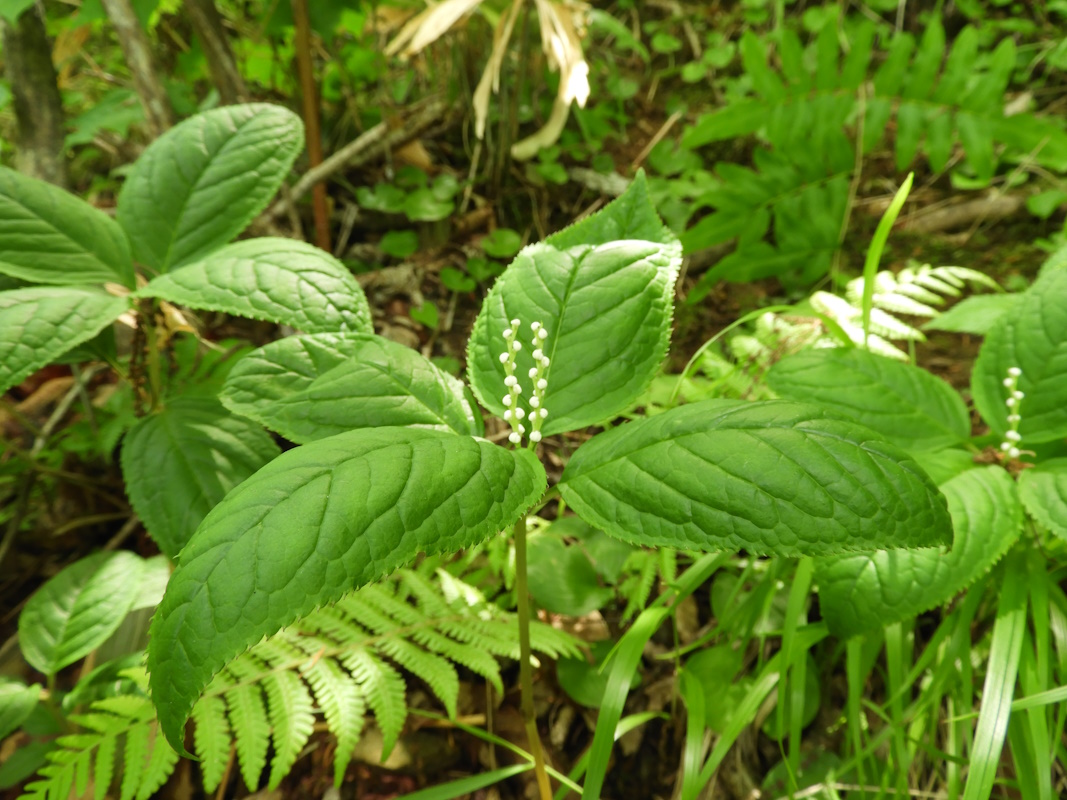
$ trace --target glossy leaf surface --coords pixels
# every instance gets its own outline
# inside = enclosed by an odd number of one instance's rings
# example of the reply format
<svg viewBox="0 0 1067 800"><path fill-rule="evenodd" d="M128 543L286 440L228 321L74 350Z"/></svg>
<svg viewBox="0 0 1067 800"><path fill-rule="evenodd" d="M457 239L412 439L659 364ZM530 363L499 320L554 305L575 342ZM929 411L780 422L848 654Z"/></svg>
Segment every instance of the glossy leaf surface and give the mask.
<svg viewBox="0 0 1067 800"><path fill-rule="evenodd" d="M117 220L130 238L136 259L156 272L164 272L200 258L230 241L262 210L278 190L303 145L303 127L298 117L283 107L266 104L224 106L189 118L156 139L134 164L118 197Z"/></svg>
<svg viewBox="0 0 1067 800"><path fill-rule="evenodd" d="M268 434L254 422L231 414L214 399L190 397L174 400L158 413L141 418L127 434L122 449L121 464L129 498L148 531L164 553L174 559L207 514L232 489L279 454L280 450Z"/></svg>
<svg viewBox="0 0 1067 800"><path fill-rule="evenodd" d="M817 564L816 581L820 588L820 606L831 631L842 637L857 635L913 616L944 603L983 574L1005 554L1020 535L1022 527L1022 510L1014 483L1006 471L997 467L967 470L940 487L947 497L955 531L952 547L935 550L878 552L873 554L827 558Z"/></svg>
<svg viewBox="0 0 1067 800"><path fill-rule="evenodd" d="M140 585L145 561L138 556L127 551L97 553L77 561L56 574L31 596L19 617L19 643L26 661L46 675L54 674L64 667L82 658L101 644L118 628L137 598L136 588Z"/></svg>
<svg viewBox="0 0 1067 800"><path fill-rule="evenodd" d="M134 274L130 245L121 227L106 214L60 188L0 166L0 272L35 283L72 285L114 282L133 288Z"/></svg>
<svg viewBox="0 0 1067 800"><path fill-rule="evenodd" d="M867 426L898 446L913 450L934 450L966 440L970 433L970 422L966 408L959 396L948 384L920 368L888 359L862 349L809 349L782 359L768 371L767 382L774 391L788 399L819 404Z"/></svg>
<svg viewBox="0 0 1067 800"><path fill-rule="evenodd" d="M1012 366L1023 370L1017 385L1025 396L1018 411L1022 417L1019 429L1023 444L1046 442L1067 436L1067 300L1067 269L1044 273L1021 298L1011 312L1002 316L986 337L972 373L972 390L976 407L995 433L1002 436L1008 427L1007 390L1002 383Z"/></svg>
<svg viewBox="0 0 1067 800"><path fill-rule="evenodd" d="M588 522L621 539L640 544L702 550L737 550L785 556L817 555L878 548L930 547L951 541L951 526L944 499L929 479L904 452L876 438L870 430L832 416L814 406L783 401L738 404L706 400L617 427L590 440L575 453L561 477L560 490L568 505Z"/></svg>
<svg viewBox="0 0 1067 800"><path fill-rule="evenodd" d="M363 291L347 268L327 253L307 243L286 239L266 237L237 242L179 270L154 278L139 294L194 308L221 311L235 315L287 324L305 332L330 332L341 331L372 332L370 313Z"/></svg>
<svg viewBox="0 0 1067 800"><path fill-rule="evenodd" d="M74 347L91 339L123 313L129 307L126 299L112 296L98 289L83 287L30 287L0 292L0 393L20 382L34 371L54 361Z"/></svg>
<svg viewBox="0 0 1067 800"><path fill-rule="evenodd" d="M429 427L471 435L479 433L473 410L465 397L462 383L411 349L374 335L322 333L288 337L262 347L241 360L230 373L221 397L227 408L258 421L294 442L304 443L358 428L382 426L408 426Z"/></svg>
<svg viewBox="0 0 1067 800"><path fill-rule="evenodd" d="M235 489L210 513L185 549L152 625L148 659L153 697L164 733L176 749L181 747L183 727L193 705L216 672L254 643L351 590L386 575L421 553L448 553L480 542L513 524L545 490L546 476L540 464L529 451L509 451L484 441L443 432L402 428L356 430L309 444L283 454Z"/></svg>

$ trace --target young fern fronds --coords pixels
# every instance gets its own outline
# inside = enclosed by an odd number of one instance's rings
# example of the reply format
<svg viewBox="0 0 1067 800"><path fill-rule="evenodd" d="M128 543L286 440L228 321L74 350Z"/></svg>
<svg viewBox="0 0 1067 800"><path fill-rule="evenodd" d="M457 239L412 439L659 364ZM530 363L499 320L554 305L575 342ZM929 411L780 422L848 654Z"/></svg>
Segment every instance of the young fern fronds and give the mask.
<svg viewBox="0 0 1067 800"><path fill-rule="evenodd" d="M114 795L109 792L121 754L121 778L118 800L149 800L172 773L178 757L158 730L154 707L146 696L139 694L113 697L92 702L89 712L70 716L70 721L84 729L80 732L58 737L55 749L48 754L48 763L39 770L37 779L26 785L23 797L27 800L67 800L69 796L84 797L91 791L95 800Z"/></svg>

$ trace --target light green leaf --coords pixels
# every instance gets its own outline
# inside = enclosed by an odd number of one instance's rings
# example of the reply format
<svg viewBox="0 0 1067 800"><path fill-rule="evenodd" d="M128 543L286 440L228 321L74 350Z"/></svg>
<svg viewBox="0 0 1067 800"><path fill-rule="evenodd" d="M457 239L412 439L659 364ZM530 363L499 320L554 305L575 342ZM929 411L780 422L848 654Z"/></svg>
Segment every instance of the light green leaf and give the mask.
<svg viewBox="0 0 1067 800"><path fill-rule="evenodd" d="M1067 459L1060 458L1041 462L1033 468L1023 471L1019 477L1019 491L1021 499L1029 514L1049 530L1061 538L1067 539Z"/></svg>
<svg viewBox="0 0 1067 800"><path fill-rule="evenodd" d="M0 272L35 283L70 285L115 282L134 287L134 273L130 245L121 227L104 213L62 189L0 166Z"/></svg>
<svg viewBox="0 0 1067 800"><path fill-rule="evenodd" d="M972 392L977 409L996 434L1001 435L1008 429L1006 400L1008 392L1003 383L1011 366L1022 369L1017 388L1026 394L1018 409L1022 418L1019 429L1023 444L1047 442L1067 436L1067 331L1067 269L1043 273L1020 300L1011 313L1004 315L987 335L972 372Z"/></svg>
<svg viewBox="0 0 1067 800"><path fill-rule="evenodd" d="M948 384L924 370L858 349L808 349L781 360L767 373L767 382L774 391L788 399L819 404L872 429L896 445L913 450L936 450L968 439L970 432L970 421L966 408L959 396Z"/></svg>
<svg viewBox="0 0 1067 800"><path fill-rule="evenodd" d="M374 335L322 333L288 337L265 346L244 357L231 371L220 399L233 411L256 420L294 442L303 443L359 428L386 426L418 426L478 436L478 426L461 382L407 347Z"/></svg>
<svg viewBox="0 0 1067 800"><path fill-rule="evenodd" d="M1022 510L1013 481L1004 469L990 466L966 471L951 479L941 487L947 497L955 532L952 549L880 552L869 555L838 557L819 560L815 579L819 586L822 614L834 634L843 637L856 635L909 618L946 602L992 567L1010 548L1022 530Z"/></svg>
<svg viewBox="0 0 1067 800"><path fill-rule="evenodd" d="M34 0L0 0L0 16L12 23L16 23L19 17L23 12L34 4Z"/></svg>
<svg viewBox="0 0 1067 800"><path fill-rule="evenodd" d="M922 326L923 330L938 330L961 333L968 333L984 336L1000 318L1015 308L1021 296L1014 294L973 295L964 299L945 312L937 316Z"/></svg>
<svg viewBox="0 0 1067 800"><path fill-rule="evenodd" d="M94 337L128 308L128 301L90 287L30 287L0 292L0 393L17 384L36 370L54 361L74 347Z"/></svg>
<svg viewBox="0 0 1067 800"><path fill-rule="evenodd" d="M559 537L548 533L530 535L528 543L528 569L530 593L540 607L550 612L578 617L603 607L614 598L614 590L600 585L593 564L580 546L567 546Z"/></svg>
<svg viewBox="0 0 1067 800"><path fill-rule="evenodd" d="M327 253L309 244L288 239L266 237L241 241L225 247L202 260L152 280L138 294L193 308L215 310L241 316L287 324L305 332L333 332L340 331L373 332L369 308L362 289L346 267Z"/></svg>
<svg viewBox="0 0 1067 800"><path fill-rule="evenodd" d="M36 707L40 697L42 688L39 684L27 685L17 680L6 677L0 677L0 739L4 739L20 727L30 715Z"/></svg>
<svg viewBox="0 0 1067 800"><path fill-rule="evenodd" d="M177 750L182 747L184 725L193 705L215 673L254 643L351 590L386 575L420 553L450 553L483 541L514 523L544 491L547 478L538 460L527 450L509 451L481 440L435 431L400 428L354 430L285 452L233 491L209 514L184 550L152 625L148 659L151 689L164 733Z"/></svg>
<svg viewBox="0 0 1067 800"><path fill-rule="evenodd" d="M86 655L105 641L119 626L137 598L144 562L140 557L127 551L97 553L71 564L49 580L30 597L19 618L19 641L24 657L34 668L50 676Z"/></svg>
<svg viewBox="0 0 1067 800"><path fill-rule="evenodd" d="M728 405L712 400L686 406L623 425L596 437L578 449L563 473L559 489L567 503L586 521L621 539L641 544L701 550L745 550L782 556L817 555L892 547L931 547L951 541L951 525L944 499L929 479L905 453L875 438L866 428L833 417L815 406L781 401Z"/></svg>
<svg viewBox="0 0 1067 800"><path fill-rule="evenodd" d="M681 258L673 252L677 245L677 239L658 217L649 195L647 182L643 169L639 171L625 192L598 212L575 223L547 237L544 242L560 250L580 246L608 244L623 240L634 239L658 243L669 249L674 259Z"/></svg>
<svg viewBox="0 0 1067 800"><path fill-rule="evenodd" d="M207 514L232 489L280 453L280 449L266 432L249 420L231 415L215 398L190 397L173 400L161 412L141 418L127 434L122 448L121 465L130 501L161 550L172 559L176 557Z"/></svg>
<svg viewBox="0 0 1067 800"><path fill-rule="evenodd" d="M201 258L234 238L263 209L277 191L303 146L303 127L298 117L282 107L262 103L221 107L187 119L155 140L135 163L118 197L117 218L132 242L135 258L153 270L163 272Z"/></svg>

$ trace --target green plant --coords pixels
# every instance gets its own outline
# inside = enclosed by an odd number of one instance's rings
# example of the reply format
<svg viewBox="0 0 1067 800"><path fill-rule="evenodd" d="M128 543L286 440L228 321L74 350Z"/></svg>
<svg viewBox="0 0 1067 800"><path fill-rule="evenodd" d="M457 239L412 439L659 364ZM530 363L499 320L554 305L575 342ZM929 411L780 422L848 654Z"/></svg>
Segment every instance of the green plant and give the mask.
<svg viewBox="0 0 1067 800"><path fill-rule="evenodd" d="M978 30L969 26L958 34L949 48L940 18L933 14L919 43L907 32L895 34L868 85L868 73L875 54L876 27L868 21L824 25L807 48L794 31L784 27L773 38L778 65L768 60L768 41L747 30L739 40L741 62L752 91L732 98L724 107L703 115L684 134L671 170L701 147L755 133L760 138L750 168L723 162L690 189L672 179L656 185L656 195L682 207L672 212L672 224L687 226L681 238L687 253L736 240L737 248L702 276L689 301L701 299L716 280L746 281L774 275L800 285L811 283L831 268L851 212L853 185L863 157L881 144L892 120L895 126L894 153L898 170L904 170L922 153L935 173L949 169L958 144L962 149L962 165L977 185L988 185L1001 160L1019 159L1060 173L1067 168L1067 135L1051 121L1028 112L1005 116L1003 99L1017 61L1014 41L1007 37L990 53L982 52ZM687 223L701 208L710 210L691 224ZM841 36L847 37L848 49L842 53Z"/></svg>
<svg viewBox="0 0 1067 800"><path fill-rule="evenodd" d="M543 793L548 789L530 697L526 516L542 504L547 479L534 450L543 439L610 419L628 407L653 377L667 349L673 287L679 260L679 246L654 215L641 177L624 196L596 215L523 250L497 281L483 306L469 344L467 375L475 398L510 425L511 450L480 440L481 420L464 387L415 354L360 331L313 332L272 343L243 359L230 373L221 398L233 411L256 419L302 445L272 461L213 508L183 551L153 625L149 657L150 685L163 730L175 748L184 751L182 729L213 677L255 643L361 585L380 580L421 552L442 555L479 543L506 527L515 530L515 579L524 714ZM584 520L625 541L699 549L739 548L785 555L880 547L927 546L949 538L948 518L943 503L914 464L851 425L804 404L709 401L631 423L589 440L570 461L557 491ZM864 480L872 493L860 499L837 480ZM177 302L172 282L189 269L170 275L164 296ZM766 512L751 504L754 497L767 498ZM790 466L782 471L781 451L790 453ZM191 287L207 276L190 274Z"/></svg>

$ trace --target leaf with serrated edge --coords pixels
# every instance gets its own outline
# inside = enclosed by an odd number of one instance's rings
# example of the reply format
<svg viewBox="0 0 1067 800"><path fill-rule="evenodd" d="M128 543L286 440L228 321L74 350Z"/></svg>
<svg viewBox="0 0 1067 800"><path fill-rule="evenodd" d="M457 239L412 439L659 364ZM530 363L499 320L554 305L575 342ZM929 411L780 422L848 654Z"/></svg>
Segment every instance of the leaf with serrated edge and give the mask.
<svg viewBox="0 0 1067 800"><path fill-rule="evenodd" d="M676 246L677 238L660 220L650 199L644 171L640 169L625 193L599 211L547 237L544 242L560 250L576 246L600 245L623 240L641 240L654 242L667 246Z"/></svg>
<svg viewBox="0 0 1067 800"><path fill-rule="evenodd" d="M996 434L1001 435L1008 429L1006 400L1007 390L1002 384L1012 366L1022 370L1017 386L1025 395L1018 410L1022 418L1018 429L1024 444L1046 442L1067 436L1067 300L1067 269L1043 274L1021 297L1010 313L1004 315L986 336L972 373L972 392L977 409Z"/></svg>
<svg viewBox="0 0 1067 800"><path fill-rule="evenodd" d="M544 491L547 479L539 462L528 450L510 451L480 440L436 431L401 428L357 430L314 442L283 454L235 489L210 513L183 552L152 625L148 660L151 688L163 730L176 750L182 746L184 724L195 701L217 671L255 642L357 587L390 573L419 554L449 553L482 541L514 523Z"/></svg>
<svg viewBox="0 0 1067 800"><path fill-rule="evenodd" d="M652 380L668 349L673 292L679 261L679 248L646 241L630 240L589 247L560 250L543 243L525 248L497 281L483 305L470 339L468 358L470 384L481 404L499 416L506 410L500 399L507 393L504 365L498 360L505 347L503 332L514 317L522 321L520 337L524 347L517 355L515 373L530 392L528 374L533 365L529 323L542 321L548 334L544 352L550 359L544 404L549 414L541 430L547 435L573 430L604 421L628 408Z"/></svg>
<svg viewBox="0 0 1067 800"><path fill-rule="evenodd" d="M781 400L735 405L707 400L623 425L587 441L572 457L559 483L562 496L579 516L617 538L639 544L701 550L737 550L782 556L815 555L893 547L933 547L951 540L951 525L944 499L926 475L904 452L877 439L869 429L834 417L818 407Z"/></svg>
<svg viewBox="0 0 1067 800"><path fill-rule="evenodd" d="M17 384L36 370L54 361L72 348L92 338L121 315L128 307L128 301L90 287L29 287L0 292L0 393Z"/></svg>
<svg viewBox="0 0 1067 800"><path fill-rule="evenodd" d="M965 406L959 396L948 384L927 372L912 365L898 362L857 349L835 349L808 349L779 361L767 374L768 385L777 393L788 399L819 404L867 426L898 446L914 450L934 450L966 440L970 434L970 420Z"/></svg>
<svg viewBox="0 0 1067 800"><path fill-rule="evenodd" d="M228 492L281 452L270 436L252 421L232 415L214 398L188 397L171 401L161 412L141 418L127 434L122 447L121 463L130 501L152 537L168 557L175 558L206 515Z"/></svg>
<svg viewBox="0 0 1067 800"><path fill-rule="evenodd" d="M86 655L105 641L119 626L138 597L127 589L140 583L145 561L129 551L95 553L72 564L50 579L32 595L19 617L19 641L24 657L35 668L49 676Z"/></svg>
<svg viewBox="0 0 1067 800"><path fill-rule="evenodd" d="M283 107L266 104L250 104L221 107L187 119L155 140L134 164L119 194L116 218L129 237L137 260L155 271L164 272L200 258L233 239L263 209L277 191L303 146L303 127L298 117Z"/></svg>
<svg viewBox="0 0 1067 800"><path fill-rule="evenodd" d="M1061 538L1067 540L1067 457L1041 462L1033 468L1023 471L1019 477L1019 491L1021 499L1029 514L1050 531Z"/></svg>
<svg viewBox="0 0 1067 800"><path fill-rule="evenodd" d="M266 237L237 242L221 249L202 260L152 280L137 295L145 297L154 297L191 308L221 311L235 315L287 324L306 332L372 332L370 312L364 293L348 269L329 254L307 243L286 239Z"/></svg>
<svg viewBox="0 0 1067 800"><path fill-rule="evenodd" d="M983 574L1007 552L1021 533L1022 511L1013 481L1003 469L993 466L965 471L943 484L955 530L952 549L913 551L881 551L870 555L833 557L819 560L816 573L822 614L835 636L847 637L878 629L885 625L907 619L944 603Z"/></svg>
<svg viewBox="0 0 1067 800"><path fill-rule="evenodd" d="M259 348L241 360L230 373L220 398L229 409L256 420L294 442L303 443L357 428L384 426L417 426L473 435L478 432L473 410L465 395L462 383L411 349L375 335L323 333L288 337Z"/></svg>
<svg viewBox="0 0 1067 800"><path fill-rule="evenodd" d="M132 288L134 284L134 271L130 245L121 227L106 214L60 188L0 166L0 272L35 283L71 285L116 282Z"/></svg>

